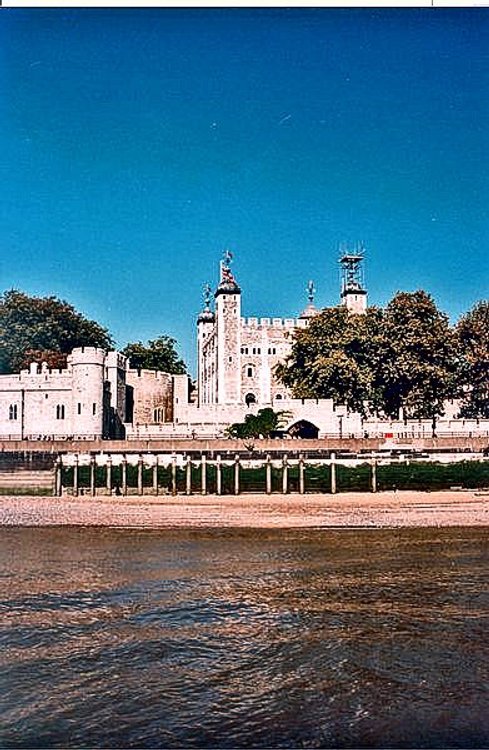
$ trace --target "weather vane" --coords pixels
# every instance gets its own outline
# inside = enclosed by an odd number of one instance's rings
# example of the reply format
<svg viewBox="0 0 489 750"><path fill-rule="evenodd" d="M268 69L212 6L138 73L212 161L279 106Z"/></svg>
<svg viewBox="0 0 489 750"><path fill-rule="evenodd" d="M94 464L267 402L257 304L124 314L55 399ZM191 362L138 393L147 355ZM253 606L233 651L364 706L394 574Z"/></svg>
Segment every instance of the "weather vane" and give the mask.
<svg viewBox="0 0 489 750"><path fill-rule="evenodd" d="M314 283L311 279L308 283L307 287L309 303L313 305L314 299L314 297L316 290L314 286Z"/></svg>
<svg viewBox="0 0 489 750"><path fill-rule="evenodd" d="M207 282L203 287L203 294L204 302L206 310L210 310L211 296L211 286Z"/></svg>
<svg viewBox="0 0 489 750"><path fill-rule="evenodd" d="M233 254L227 249L226 249L223 254L223 265L227 268L229 268L232 260L233 258Z"/></svg>

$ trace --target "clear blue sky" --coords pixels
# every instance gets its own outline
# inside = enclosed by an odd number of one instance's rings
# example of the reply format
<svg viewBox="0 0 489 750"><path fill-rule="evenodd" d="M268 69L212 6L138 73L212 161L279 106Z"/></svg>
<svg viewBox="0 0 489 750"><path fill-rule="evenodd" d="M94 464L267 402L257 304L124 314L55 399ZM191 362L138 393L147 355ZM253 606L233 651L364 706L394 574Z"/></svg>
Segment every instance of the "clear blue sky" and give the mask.
<svg viewBox="0 0 489 750"><path fill-rule="evenodd" d="M195 360L195 317L200 308L202 283L216 283L219 257L226 246L234 253L234 271L242 288L245 315L295 316L306 303L305 285L310 277L316 282L318 306L338 301L338 245L363 240L367 249L366 278L371 303L384 304L397 290L427 289L453 320L487 294L489 277L489 9L103 9L4 9L0 11L0 289L18 288L37 295L57 294L110 329L119 345L167 333L178 338L180 351L193 368Z"/></svg>

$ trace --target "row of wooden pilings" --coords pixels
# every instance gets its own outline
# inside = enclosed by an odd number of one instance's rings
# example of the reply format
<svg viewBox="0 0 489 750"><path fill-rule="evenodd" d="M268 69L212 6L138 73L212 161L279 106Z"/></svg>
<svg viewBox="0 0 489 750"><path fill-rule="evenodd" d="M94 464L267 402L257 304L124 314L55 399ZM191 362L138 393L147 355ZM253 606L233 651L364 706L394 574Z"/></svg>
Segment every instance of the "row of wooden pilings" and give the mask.
<svg viewBox="0 0 489 750"><path fill-rule="evenodd" d="M124 496L128 494L127 470L128 462L125 456L121 460L122 480L120 484L114 485L112 471L113 465L112 458L108 454L105 458L106 476L106 492L111 495L115 487ZM159 466L158 455L155 455L152 470L152 487L144 487L143 480L144 458L140 456L137 463L137 494L159 494L158 473ZM189 495L196 494L192 489L192 468L197 462L188 455L185 460L185 490L182 494ZM55 467L55 494L59 496L63 495L63 465L62 458L58 457ZM208 494L207 470L208 460L204 453L200 459L201 479L200 494L204 495ZM330 492L335 495L337 491L336 464L336 454L332 453L327 463L330 467ZM177 483L177 456L172 455L170 464L171 470L170 492L173 496L179 494ZM268 453L264 462L266 471L264 493L272 494L272 459ZM282 459L282 494L289 494L289 458L285 455ZM221 496L223 488L221 455L211 462L216 468L216 494ZM79 496L81 488L79 482L79 456L75 454L72 465L73 469L73 495ZM298 490L300 494L305 494L305 458L299 457L296 461L299 475ZM90 483L87 489L92 496L96 496L96 455L90 457ZM240 456L236 455L234 459L234 495L240 495L240 473L241 463ZM374 459L371 464L370 488L372 492L377 492L377 463Z"/></svg>

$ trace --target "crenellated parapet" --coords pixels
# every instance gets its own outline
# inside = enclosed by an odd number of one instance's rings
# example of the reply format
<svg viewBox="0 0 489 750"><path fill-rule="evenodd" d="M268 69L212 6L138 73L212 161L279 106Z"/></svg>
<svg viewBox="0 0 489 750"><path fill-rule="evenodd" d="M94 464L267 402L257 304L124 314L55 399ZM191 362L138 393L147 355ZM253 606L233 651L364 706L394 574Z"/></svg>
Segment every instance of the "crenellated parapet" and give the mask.
<svg viewBox="0 0 489 750"><path fill-rule="evenodd" d="M67 360L69 365L73 366L82 365L89 365L104 366L107 354L105 349L97 347L79 347L73 349Z"/></svg>

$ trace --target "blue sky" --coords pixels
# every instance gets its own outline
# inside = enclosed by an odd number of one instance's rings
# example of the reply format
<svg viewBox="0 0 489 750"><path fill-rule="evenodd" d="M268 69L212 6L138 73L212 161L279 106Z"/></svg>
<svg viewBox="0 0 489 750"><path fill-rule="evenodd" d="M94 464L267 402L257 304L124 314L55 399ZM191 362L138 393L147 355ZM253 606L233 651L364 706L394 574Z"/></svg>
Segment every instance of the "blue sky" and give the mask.
<svg viewBox="0 0 489 750"><path fill-rule="evenodd" d="M193 369L195 358L195 325L203 282L217 283L218 261L226 247L234 253L233 269L243 291L243 311L245 315L294 317L305 305L307 279L315 279L318 306L338 301L338 246L363 240L367 250L366 277L370 303L385 304L397 290L427 289L454 321L487 293L489 221L489 11L485 9L107 9L3 9L0 13L0 277L2 290L15 287L36 295L57 294L109 328L119 345L165 333L176 336L181 353Z"/></svg>

